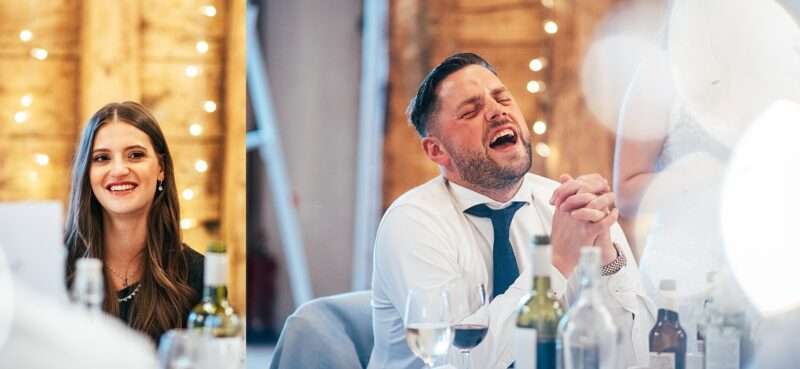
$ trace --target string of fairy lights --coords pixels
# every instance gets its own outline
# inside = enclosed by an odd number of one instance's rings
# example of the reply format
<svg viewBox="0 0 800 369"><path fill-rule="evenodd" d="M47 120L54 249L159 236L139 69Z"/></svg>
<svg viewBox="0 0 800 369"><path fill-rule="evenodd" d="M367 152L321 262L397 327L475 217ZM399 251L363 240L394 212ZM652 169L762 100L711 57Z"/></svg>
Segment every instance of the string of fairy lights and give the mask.
<svg viewBox="0 0 800 369"><path fill-rule="evenodd" d="M33 62L43 62L50 56L48 50L37 44L37 35L29 21L18 33L19 42L28 49L28 55ZM30 92L24 92L19 98L19 104L13 113L12 121L19 126L27 125L32 119L32 109L34 102L34 95ZM32 165L28 171L28 177L31 182L37 182L39 178L37 167L41 169L51 164L51 157L46 152L34 152L32 158ZM188 132L191 137L201 137L206 131L201 119L194 119L188 123ZM195 186L191 185L180 190L180 195L183 200L188 201L194 200L201 194ZM196 64L185 65L183 72L186 78L193 79L202 75L203 68ZM198 40L194 40L194 49L197 54L204 55L208 53L210 49L209 42L201 35ZM212 114L217 111L218 105L212 98L199 101L201 111L207 114ZM217 8L212 4L208 3L199 7L200 16L211 18L217 16ZM209 169L209 162L203 158L197 158L193 164L193 169L199 173L206 173ZM181 218L180 223L182 229L186 230L196 227L198 223L193 216ZM25 17L32 20L32 17Z"/></svg>
<svg viewBox="0 0 800 369"><path fill-rule="evenodd" d="M534 146L534 150L539 156L546 158L550 156L552 152L546 141L546 135L551 114L551 95L548 86L552 80L553 72L552 64L553 58L553 48L554 36L559 30L559 26L555 19L555 0L540 0L540 12L543 16L542 27L546 35L538 52L529 62L529 68L534 74L534 78L527 83L526 88L528 92L536 96L538 107L537 111L538 115L531 127L531 131L538 136L542 136Z"/></svg>
<svg viewBox="0 0 800 369"><path fill-rule="evenodd" d="M18 34L19 41L24 48L28 48L28 55L34 62L40 62L44 61L48 58L49 54L48 50L38 45L38 40L31 26L31 9L27 7L27 11L24 16L25 24ZM25 91L19 98L19 104L14 111L12 121L18 126L26 126L33 118L32 112L34 101L34 94L29 91ZM27 186L29 191L37 187L32 185L37 183L40 177L37 167L47 167L50 163L50 156L44 152L34 152L31 159L34 165L27 170L27 178L32 186Z"/></svg>
<svg viewBox="0 0 800 369"><path fill-rule="evenodd" d="M202 123L198 120L194 120L188 124L188 131L191 137L199 137L203 135L205 129ZM202 74L202 67L195 64L185 65L184 72L185 77L191 79L196 78ZM193 201L200 193L192 186L188 186L180 191L180 196L186 201ZM208 41L201 38L195 42L194 48L197 53L201 55L206 55L209 51L209 45ZM217 102L211 99L201 101L202 109L206 114L211 114L217 111ZM207 4L200 7L201 16L212 18L217 15L217 10L215 6L211 4ZM197 226L198 222L194 217L183 217L180 221L180 225L183 230L188 230ZM199 173L206 173L209 169L209 165L207 161L202 158L195 160L193 167Z"/></svg>

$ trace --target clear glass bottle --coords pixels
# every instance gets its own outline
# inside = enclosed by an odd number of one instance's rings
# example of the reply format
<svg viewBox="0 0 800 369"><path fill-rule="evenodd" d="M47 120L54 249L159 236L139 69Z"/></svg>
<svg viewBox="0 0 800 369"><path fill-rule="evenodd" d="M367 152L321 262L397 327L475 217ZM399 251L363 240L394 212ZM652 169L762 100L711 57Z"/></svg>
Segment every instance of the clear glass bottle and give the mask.
<svg viewBox="0 0 800 369"><path fill-rule="evenodd" d="M661 295L664 300L664 306L658 310L658 315L657 320L649 335L650 366L656 368L685 369L686 365L687 337L686 333L680 324L676 298L676 280L661 280L659 288Z"/></svg>
<svg viewBox="0 0 800 369"><path fill-rule="evenodd" d="M523 299L524 303L520 306L516 321L515 344L515 369L556 369L556 341L559 322L563 315L563 307L552 290L550 277L552 253L550 239L547 235L536 235L532 242L532 250L533 282L531 292ZM533 351L535 346L535 356Z"/></svg>
<svg viewBox="0 0 800 369"><path fill-rule="evenodd" d="M235 337L241 334L242 328L241 320L229 303L227 297L227 287L228 261L225 246L218 242L212 242L205 255L204 286L203 298L199 304L193 308L188 317L187 328L200 330L215 337Z"/></svg>
<svg viewBox="0 0 800 369"><path fill-rule="evenodd" d="M748 304L746 298L728 270L722 272L715 281L715 285L710 302L707 306L708 312L704 330L705 346L705 369L735 369L752 367L754 356L754 347L753 328L758 322L756 315L748 309Z"/></svg>
<svg viewBox="0 0 800 369"><path fill-rule="evenodd" d="M748 367L752 354L752 343L750 339L750 331L747 316L741 305L729 292L724 295L717 295L708 308L709 312L705 328L705 369L736 369Z"/></svg>
<svg viewBox="0 0 800 369"><path fill-rule="evenodd" d="M581 289L579 297L562 318L558 328L557 349L557 367L561 369L618 369L618 347L620 340L619 331L615 325L609 312L602 300L600 281L601 269L599 248L592 246L584 246L581 250L580 260L577 269L580 277Z"/></svg>
<svg viewBox="0 0 800 369"><path fill-rule="evenodd" d="M105 294L104 276L102 268L102 261L95 258L80 258L76 260L75 271L72 288L72 298L75 303L93 313L98 313L102 311L102 307Z"/></svg>
<svg viewBox="0 0 800 369"><path fill-rule="evenodd" d="M706 287L705 294L706 296L703 302L701 313L697 325L697 348L699 353L705 354L705 328L710 318L710 309L713 304L714 286L716 276L716 272L708 272L706 276Z"/></svg>

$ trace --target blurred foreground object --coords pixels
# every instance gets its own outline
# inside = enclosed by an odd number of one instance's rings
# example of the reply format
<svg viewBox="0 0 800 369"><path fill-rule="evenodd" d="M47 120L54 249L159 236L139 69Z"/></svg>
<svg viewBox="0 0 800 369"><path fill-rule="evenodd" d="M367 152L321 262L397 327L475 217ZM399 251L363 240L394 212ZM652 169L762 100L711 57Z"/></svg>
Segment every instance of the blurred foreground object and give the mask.
<svg viewBox="0 0 800 369"><path fill-rule="evenodd" d="M28 285L5 279L0 285L5 287L7 281L11 288L11 303L0 305L0 319L11 319L7 322L0 322L0 326L9 328L7 340L0 346L1 368L49 369L55 367L62 369L104 369L108 368L129 369L155 369L157 365L154 347L148 338L133 331L113 317L105 314L90 314L84 309L73 305L63 304L51 297L36 295ZM8 275L0 270L0 279Z"/></svg>
<svg viewBox="0 0 800 369"><path fill-rule="evenodd" d="M0 204L0 249L15 279L24 283L39 294L50 297L58 302L68 302L67 293L64 281L66 251L63 246L62 238L63 234L62 207L59 202L6 202Z"/></svg>
<svg viewBox="0 0 800 369"><path fill-rule="evenodd" d="M800 178L800 146L796 143L800 133L800 103L783 99L771 105L748 127L734 151L730 164L726 171L721 196L722 209L720 222L725 245L725 255L736 280L748 298L763 316L767 317L798 309L800 305L800 294L795 283L800 277L796 263L800 254L794 234L800 222L800 216L795 210L800 204L800 199L793 193Z"/></svg>
<svg viewBox="0 0 800 369"><path fill-rule="evenodd" d="M765 332L761 338L759 349L756 354L755 361L752 366L745 369L779 369L796 367L800 360L800 350L797 350L797 332L800 331L800 309L794 310L771 318L763 324L763 331Z"/></svg>

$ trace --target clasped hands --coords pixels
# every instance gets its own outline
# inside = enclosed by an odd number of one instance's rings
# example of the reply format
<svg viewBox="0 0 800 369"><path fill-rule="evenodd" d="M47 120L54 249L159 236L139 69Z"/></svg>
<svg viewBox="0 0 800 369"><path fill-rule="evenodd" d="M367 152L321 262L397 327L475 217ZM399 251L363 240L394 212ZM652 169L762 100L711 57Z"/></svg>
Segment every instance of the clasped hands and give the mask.
<svg viewBox="0 0 800 369"><path fill-rule="evenodd" d="M619 210L614 206L615 195L611 190L607 180L598 174L590 174L573 178L567 174L563 174L558 180L562 183L553 193L549 203L556 207L552 224L553 265L567 278L571 275L578 263L581 246L593 245L601 248L602 260L603 265L609 263L618 256L610 236L610 227L618 220Z"/></svg>

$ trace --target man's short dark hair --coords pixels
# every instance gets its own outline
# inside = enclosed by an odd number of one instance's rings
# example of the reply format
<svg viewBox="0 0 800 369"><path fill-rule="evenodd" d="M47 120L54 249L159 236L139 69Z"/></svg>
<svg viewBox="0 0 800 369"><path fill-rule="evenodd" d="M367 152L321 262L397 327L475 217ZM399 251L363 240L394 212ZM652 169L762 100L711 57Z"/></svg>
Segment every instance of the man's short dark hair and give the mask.
<svg viewBox="0 0 800 369"><path fill-rule="evenodd" d="M483 67L497 75L495 69L488 62L478 55L473 53L458 53L448 57L432 70L423 80L420 85L416 95L411 101L408 107L407 112L409 119L421 137L426 137L428 129L427 125L430 119L437 107L437 99L436 90L438 86L445 78L461 69L470 65L478 65Z"/></svg>

